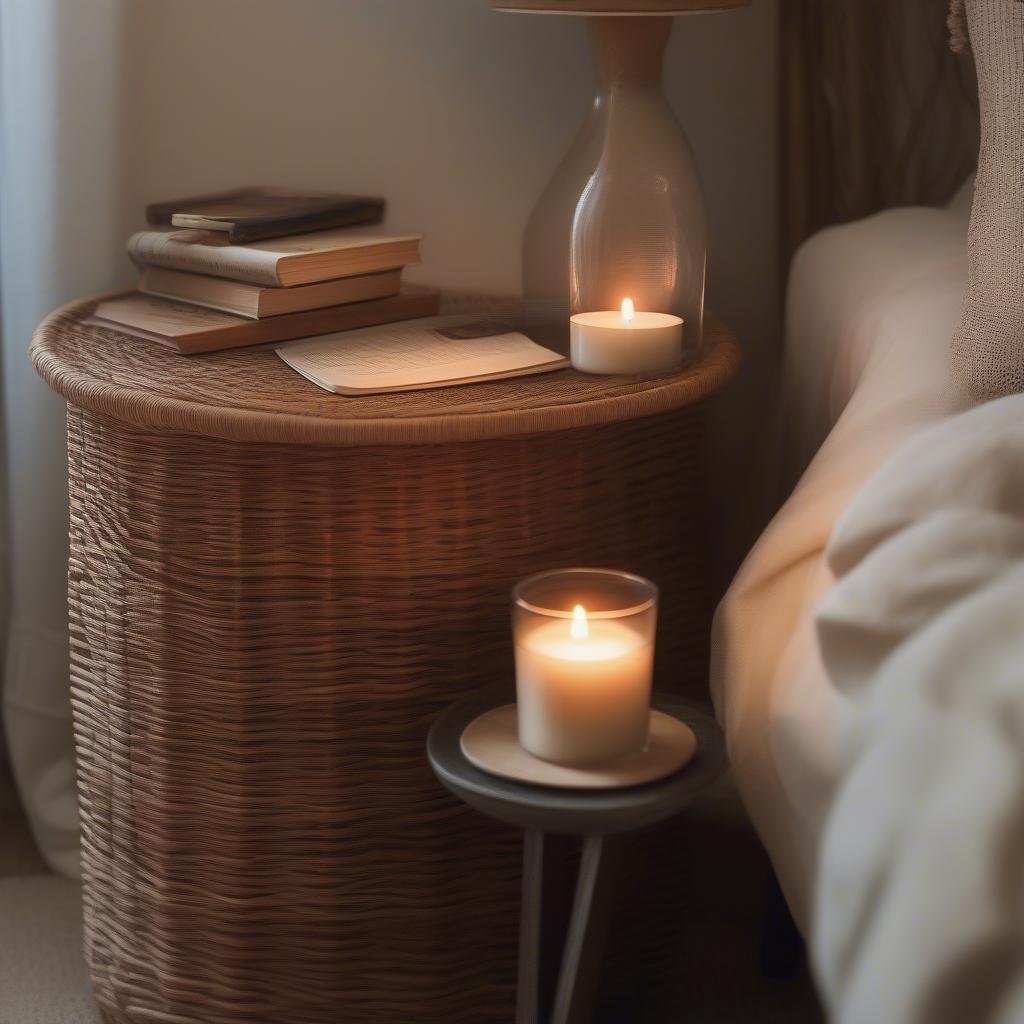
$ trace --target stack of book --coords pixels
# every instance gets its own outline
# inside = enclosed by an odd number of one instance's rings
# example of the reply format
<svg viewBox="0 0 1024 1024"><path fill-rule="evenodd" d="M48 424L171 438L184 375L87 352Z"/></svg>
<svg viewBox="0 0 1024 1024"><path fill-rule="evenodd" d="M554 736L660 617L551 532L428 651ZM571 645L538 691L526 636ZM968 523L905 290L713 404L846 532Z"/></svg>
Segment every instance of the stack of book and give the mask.
<svg viewBox="0 0 1024 1024"><path fill-rule="evenodd" d="M128 252L141 271L140 291L102 301L92 315L100 324L163 344L183 354L276 342L436 315L439 302L437 290L401 284L404 267L419 260L420 236L388 233L379 226L383 216L384 201L367 197L293 193L261 188L154 204L147 209L147 220L155 229L138 233L129 240Z"/></svg>

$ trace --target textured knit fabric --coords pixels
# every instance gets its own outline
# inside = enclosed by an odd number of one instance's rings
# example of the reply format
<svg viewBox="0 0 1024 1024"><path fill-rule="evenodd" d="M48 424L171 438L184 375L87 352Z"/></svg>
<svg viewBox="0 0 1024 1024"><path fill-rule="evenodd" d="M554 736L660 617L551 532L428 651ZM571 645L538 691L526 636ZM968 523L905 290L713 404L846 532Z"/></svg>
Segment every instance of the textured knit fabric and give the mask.
<svg viewBox="0 0 1024 1024"><path fill-rule="evenodd" d="M964 13L977 69L981 115L981 146L970 229L968 290L952 350L953 378L966 397L978 401L1024 390L1024 3L1019 0L954 0L950 18L954 45L961 41Z"/></svg>

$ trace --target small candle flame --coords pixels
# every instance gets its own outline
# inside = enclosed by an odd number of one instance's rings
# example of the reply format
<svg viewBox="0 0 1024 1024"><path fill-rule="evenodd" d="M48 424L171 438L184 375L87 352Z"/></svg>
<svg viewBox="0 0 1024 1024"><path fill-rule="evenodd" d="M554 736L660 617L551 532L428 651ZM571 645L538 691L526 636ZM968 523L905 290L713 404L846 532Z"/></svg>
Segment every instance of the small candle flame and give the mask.
<svg viewBox="0 0 1024 1024"><path fill-rule="evenodd" d="M573 639L586 639L589 634L589 630L587 618L585 610L582 605L577 604L574 608L573 613L573 619L571 627L571 635Z"/></svg>
<svg viewBox="0 0 1024 1024"><path fill-rule="evenodd" d="M627 323L633 322L635 311L633 300L627 297L623 301L621 307L621 313L623 320Z"/></svg>

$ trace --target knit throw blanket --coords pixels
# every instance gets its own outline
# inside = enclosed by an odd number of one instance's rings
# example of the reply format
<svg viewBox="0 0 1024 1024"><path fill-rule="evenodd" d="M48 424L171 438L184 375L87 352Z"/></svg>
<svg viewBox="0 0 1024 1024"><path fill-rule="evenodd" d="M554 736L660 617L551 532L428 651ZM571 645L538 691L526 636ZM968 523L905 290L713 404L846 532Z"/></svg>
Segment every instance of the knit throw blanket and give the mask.
<svg viewBox="0 0 1024 1024"><path fill-rule="evenodd" d="M981 143L968 243L968 286L960 321L952 342L951 365L954 379L963 398L972 403L1024 390L1024 2L1020 0L952 0L949 21L954 49L971 47L977 71L981 122Z"/></svg>

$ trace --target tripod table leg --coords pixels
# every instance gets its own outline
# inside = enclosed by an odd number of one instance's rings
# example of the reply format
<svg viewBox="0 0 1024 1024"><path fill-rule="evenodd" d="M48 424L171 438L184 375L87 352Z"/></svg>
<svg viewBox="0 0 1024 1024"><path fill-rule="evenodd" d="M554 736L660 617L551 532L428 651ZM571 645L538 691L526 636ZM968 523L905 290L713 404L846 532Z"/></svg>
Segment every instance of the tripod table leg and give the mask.
<svg viewBox="0 0 1024 1024"><path fill-rule="evenodd" d="M575 895L555 999L551 1024L589 1024L592 1018L610 920L613 892L614 870L620 851L619 841L605 837L588 836L584 839Z"/></svg>
<svg viewBox="0 0 1024 1024"><path fill-rule="evenodd" d="M566 875L566 838L532 830L525 833L519 951L519 967L516 1024L547 1024L549 1011L554 998L568 914L570 889Z"/></svg>

